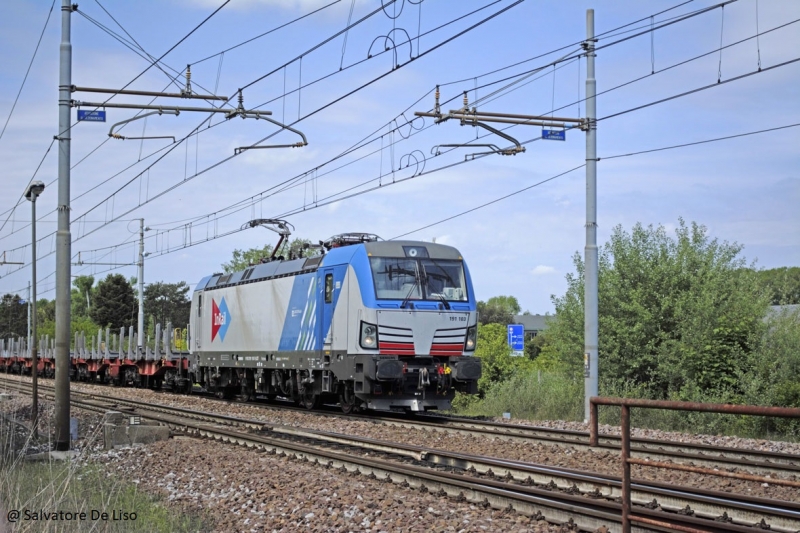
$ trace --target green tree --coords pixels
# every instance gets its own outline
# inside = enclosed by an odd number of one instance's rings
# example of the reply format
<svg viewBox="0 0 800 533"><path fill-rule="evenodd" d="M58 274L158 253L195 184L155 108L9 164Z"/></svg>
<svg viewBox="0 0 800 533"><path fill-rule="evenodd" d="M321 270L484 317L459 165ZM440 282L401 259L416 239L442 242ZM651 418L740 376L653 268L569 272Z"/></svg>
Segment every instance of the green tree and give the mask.
<svg viewBox="0 0 800 533"><path fill-rule="evenodd" d="M225 273L230 273L243 270L249 266L257 264L270 257L273 249L273 245L268 244L260 248L257 247L246 250L236 249L233 252L233 259L228 263L224 263L221 265ZM307 247L311 242L311 240L297 238L292 240L288 246L284 245L278 254L286 258L303 257L309 257L316 254L316 250Z"/></svg>
<svg viewBox="0 0 800 533"><path fill-rule="evenodd" d="M504 324L493 323L479 326L475 356L481 358L482 370L482 375L478 382L479 394L484 395L493 384L505 381L520 370L531 368L530 360L525 357L518 357L512 356L512 350L508 344L507 329Z"/></svg>
<svg viewBox="0 0 800 533"><path fill-rule="evenodd" d="M752 269L745 267L740 245L710 239L704 226L692 223L690 228L681 218L674 238L669 237L663 227L635 225L629 234L618 225L601 251L599 259L599 345L601 386L617 390L632 385L650 396L660 398L686 398L687 391L739 391L739 374L747 368L747 355L752 349L752 342L761 333L768 300ZM568 368L577 376L582 372L584 319L583 299L584 265L577 253L574 258L577 273L567 275L568 288L565 296L552 298L557 312L547 331L540 359L551 363L555 361Z"/></svg>
<svg viewBox="0 0 800 533"><path fill-rule="evenodd" d="M154 317L154 322L159 323L165 328L169 321L176 328L184 328L189 323L191 301L188 295L189 287L186 282L172 283L157 282L148 284L144 291L144 311L146 316Z"/></svg>
<svg viewBox="0 0 800 533"><path fill-rule="evenodd" d="M118 330L122 327L128 328L136 323L138 308L132 287L122 274L110 274L97 284L92 307L90 311L90 317L94 323L103 327L109 327L113 330Z"/></svg>
<svg viewBox="0 0 800 533"><path fill-rule="evenodd" d="M28 306L25 301L18 295L5 294L0 301L0 338L5 339L13 337L27 337L27 326Z"/></svg>
<svg viewBox="0 0 800 533"><path fill-rule="evenodd" d="M750 369L742 378L747 390L745 402L749 404L800 408L800 309L784 309L767 316L765 330L750 355L751 365ZM783 419L763 419L754 416L752 421L762 425L761 429L769 431L777 430L800 438L800 421Z"/></svg>
<svg viewBox="0 0 800 533"><path fill-rule="evenodd" d="M71 314L74 316L88 317L94 290L93 286L95 280L93 276L77 276L73 281L74 288L71 291Z"/></svg>
<svg viewBox="0 0 800 533"><path fill-rule="evenodd" d="M524 353L527 358L531 360L535 360L540 354L543 347L545 343L545 336L540 333L534 337L526 341L524 347Z"/></svg>
<svg viewBox="0 0 800 533"><path fill-rule="evenodd" d="M55 300L49 300L42 298L37 301L37 310L38 324L43 324L48 321L55 322ZM39 327L37 325L37 330Z"/></svg>
<svg viewBox="0 0 800 533"><path fill-rule="evenodd" d="M39 337L48 336L51 340L55 338L55 308L56 304L55 300L48 300L43 298L37 301L37 333ZM74 346L74 337L76 332L80 332L86 335L87 341L92 336L96 336L100 326L93 322L89 316L77 314L73 312L71 316L71 327L70 346ZM73 306L76 292L73 288Z"/></svg>
<svg viewBox="0 0 800 533"><path fill-rule="evenodd" d="M521 308L517 300L514 296L496 296L488 299L487 302L479 301L477 305L480 324L501 324L504 326L513 322L513 317L520 313Z"/></svg>
<svg viewBox="0 0 800 533"><path fill-rule="evenodd" d="M783 267L766 270L762 270L758 271L758 277L769 292L771 305L779 305L800 304L800 267Z"/></svg>

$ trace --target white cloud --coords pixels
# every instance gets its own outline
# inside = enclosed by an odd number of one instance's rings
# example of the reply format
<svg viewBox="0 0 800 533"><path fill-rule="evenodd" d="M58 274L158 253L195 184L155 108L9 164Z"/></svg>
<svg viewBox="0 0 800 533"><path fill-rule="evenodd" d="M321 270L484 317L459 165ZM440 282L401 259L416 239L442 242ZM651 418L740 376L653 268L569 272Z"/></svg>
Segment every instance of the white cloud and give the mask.
<svg viewBox="0 0 800 533"><path fill-rule="evenodd" d="M553 274L557 273L557 270L553 267L545 265L538 265L533 269L531 270L531 274L535 276L539 276Z"/></svg>

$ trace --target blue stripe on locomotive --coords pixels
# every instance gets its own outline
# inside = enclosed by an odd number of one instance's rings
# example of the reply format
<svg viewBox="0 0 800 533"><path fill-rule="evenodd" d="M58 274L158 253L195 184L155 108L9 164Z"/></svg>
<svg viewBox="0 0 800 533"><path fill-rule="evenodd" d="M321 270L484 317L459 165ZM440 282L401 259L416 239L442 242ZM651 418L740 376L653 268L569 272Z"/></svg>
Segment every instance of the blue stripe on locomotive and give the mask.
<svg viewBox="0 0 800 533"><path fill-rule="evenodd" d="M324 304L324 276L328 267L322 265L317 272L295 276L278 348L280 351L293 350L320 350L330 329L333 315L339 300L339 296L347 270L346 265L338 266L332 268L334 288L330 312L322 314L322 321L321 328L318 319L318 311L322 311Z"/></svg>
<svg viewBox="0 0 800 533"><path fill-rule="evenodd" d="M317 349L314 329L316 314L317 297L315 293L316 283L316 273L310 273L294 277L292 290L288 306L278 349L282 351L289 350ZM306 342L312 344L312 348L305 348Z"/></svg>

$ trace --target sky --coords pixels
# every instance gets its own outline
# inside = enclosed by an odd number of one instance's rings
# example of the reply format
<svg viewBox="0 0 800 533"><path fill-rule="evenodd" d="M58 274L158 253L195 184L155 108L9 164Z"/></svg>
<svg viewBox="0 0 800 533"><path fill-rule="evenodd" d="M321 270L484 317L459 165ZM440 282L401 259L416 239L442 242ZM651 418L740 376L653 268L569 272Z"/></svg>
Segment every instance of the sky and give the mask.
<svg viewBox="0 0 800 533"><path fill-rule="evenodd" d="M449 244L459 249L469 266L477 299L513 294L530 313L554 313L551 295L563 296L575 253L584 254L586 215L586 135L578 129L567 131L565 141L542 140L540 126L493 124L526 146L524 154L470 156L488 149L437 145L474 143L510 146L504 138L453 120L438 124L414 116L415 111L432 111L437 84L444 113L462 106L463 93L482 112L585 118L586 57L578 57L586 34L586 10L595 9L597 104L598 244L606 242L615 226L663 225L672 236L680 219L705 225L710 237L743 245L742 257L760 269L800 265L800 126L667 150L617 156L800 124L800 60L800 1L738 0L689 18L682 17L718 4L706 0L558 2L501 0L383 0L385 6L374 0L145 0L129 2L85 0L71 16L73 86L179 93L189 64L193 92L234 98L241 87L245 110L272 111L270 118L303 133L308 146L238 150L256 144L293 145L302 137L267 121L200 112L154 115L114 127L124 137L171 137L156 139L109 139L111 125L134 118L136 110L106 107L106 123L76 122L77 109L72 109L70 203L73 264L71 275L136 275L139 218L146 225L144 282L195 283L230 261L233 251L277 243L277 235L261 227L240 231L252 219L283 218L294 226L293 236L317 241L351 231ZM55 298L55 245L58 163L58 94L61 11L51 0L11 0L0 20L0 158L4 161L0 186L0 267L0 291L25 296L31 273L31 209L23 194L32 178L48 185L37 203L38 296ZM95 102L211 108L220 102L76 92L71 96L89 111ZM136 53L107 32L126 40Z"/></svg>

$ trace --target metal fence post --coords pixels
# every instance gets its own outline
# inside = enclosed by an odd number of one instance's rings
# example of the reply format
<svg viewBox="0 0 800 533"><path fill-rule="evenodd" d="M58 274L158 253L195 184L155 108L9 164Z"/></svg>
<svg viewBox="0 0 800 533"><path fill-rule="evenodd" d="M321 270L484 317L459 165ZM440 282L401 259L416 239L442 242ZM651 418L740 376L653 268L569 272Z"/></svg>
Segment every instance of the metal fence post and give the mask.
<svg viewBox="0 0 800 533"><path fill-rule="evenodd" d="M630 408L626 405L622 405L621 410L621 442L622 478L622 494L621 498L622 512L622 533L630 533L631 529L630 520L629 516L631 505L630 485L631 479L629 458L630 460Z"/></svg>
<svg viewBox="0 0 800 533"><path fill-rule="evenodd" d="M589 399L590 405L590 415L589 422L590 440L589 444L594 447L598 445L599 438L598 419L598 405L595 401L596 396Z"/></svg>

